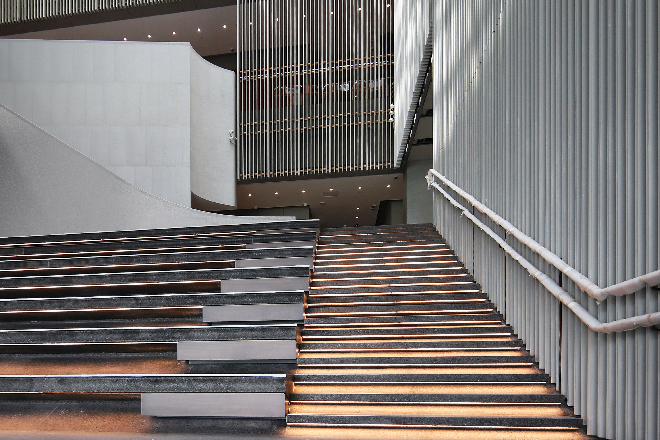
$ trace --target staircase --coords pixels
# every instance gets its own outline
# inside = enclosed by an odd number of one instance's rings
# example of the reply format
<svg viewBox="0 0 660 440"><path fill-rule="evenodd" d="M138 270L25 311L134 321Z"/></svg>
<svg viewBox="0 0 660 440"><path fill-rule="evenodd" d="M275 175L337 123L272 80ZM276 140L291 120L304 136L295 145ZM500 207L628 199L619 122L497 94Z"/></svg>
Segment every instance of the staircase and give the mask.
<svg viewBox="0 0 660 440"><path fill-rule="evenodd" d="M535 366L534 360L471 276L431 225L373 227L329 229L322 231L316 252L314 272L306 306L305 321L299 346L298 367L294 374L287 418L287 435L324 438L545 439L585 439L582 420L576 417L550 382L550 378Z"/></svg>
<svg viewBox="0 0 660 440"><path fill-rule="evenodd" d="M0 241L0 431L67 431L129 433L133 434L188 433L273 432L285 425L287 373L296 367L298 327L303 321L303 307L318 231L318 221L293 221L257 224L5 238Z"/></svg>

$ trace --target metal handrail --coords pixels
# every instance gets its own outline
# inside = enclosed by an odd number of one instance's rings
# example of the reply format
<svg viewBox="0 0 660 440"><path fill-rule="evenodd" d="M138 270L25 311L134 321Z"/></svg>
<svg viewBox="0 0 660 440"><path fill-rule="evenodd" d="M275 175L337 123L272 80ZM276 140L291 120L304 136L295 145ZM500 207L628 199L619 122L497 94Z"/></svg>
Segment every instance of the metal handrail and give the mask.
<svg viewBox="0 0 660 440"><path fill-rule="evenodd" d="M655 271L605 288L601 288L584 275L565 262L558 256L519 230L506 220L494 212L435 170L431 168L426 178L429 183L436 177L458 194L504 229L507 233L512 235L520 242L542 257L545 261L552 265L566 275L577 284L580 289L599 302L610 296L624 296L635 292L647 286L653 287L660 284L660 270Z"/></svg>
<svg viewBox="0 0 660 440"><path fill-rule="evenodd" d="M450 183L455 191L468 195L474 202L479 203L473 197L461 190L432 168L426 178L429 188L433 187L437 190L454 206L462 211L462 213L499 244L502 249L520 264L554 296L565 305L590 329L599 333L612 333L630 330L640 327L649 327L660 324L660 312L646 314L604 323L599 320L583 307L567 292L548 276L533 265L516 251L503 239L447 193L438 183L434 181L433 176ZM659 271L612 286L615 287L624 285L628 291L640 283L639 278L643 278L643 283L652 282L657 279ZM480 209L471 201L474 207L488 215L492 219L497 222L492 216ZM493 212L488 210L504 222L510 224ZM576 269L571 269L579 274ZM484 204L479 204L484 208ZM553 255L557 256L549 251Z"/></svg>

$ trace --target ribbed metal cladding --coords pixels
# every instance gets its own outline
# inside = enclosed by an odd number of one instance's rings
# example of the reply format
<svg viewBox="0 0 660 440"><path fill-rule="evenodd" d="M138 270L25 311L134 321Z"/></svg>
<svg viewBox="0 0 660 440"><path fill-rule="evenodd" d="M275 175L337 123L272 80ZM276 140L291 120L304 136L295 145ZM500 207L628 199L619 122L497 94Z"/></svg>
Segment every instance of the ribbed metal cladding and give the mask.
<svg viewBox="0 0 660 440"><path fill-rule="evenodd" d="M415 120L419 102L423 90L427 67L430 65L430 52L432 52L432 43L430 39L432 30L431 9L431 0L418 0L409 2L403 1L395 2L394 31L396 44L394 48L395 108L394 137L397 150L396 166L400 166L401 158L405 153L408 146L408 137Z"/></svg>
<svg viewBox="0 0 660 440"><path fill-rule="evenodd" d="M75 15L92 13L126 8L179 2L181 0L65 0L2 0L0 3L0 24L8 24L17 23Z"/></svg>
<svg viewBox="0 0 660 440"><path fill-rule="evenodd" d="M435 1L433 72L434 108L434 165L437 170L604 288L660 268L658 178L659 76L658 37L659 13L657 0L471 0ZM586 422L589 434L611 439L660 439L659 331L649 328L608 335L593 333L537 283L511 258L436 192L434 196L436 225L473 273L547 372ZM599 304L513 238L506 241L531 262L544 271L603 322L658 311L659 293L650 288L622 298L610 298ZM505 238L503 230L477 211L476 216Z"/></svg>
<svg viewBox="0 0 660 440"><path fill-rule="evenodd" d="M385 169L394 167L393 125L390 121L390 106L393 102L393 8L390 0L240 0L238 10L238 151L237 176L239 180L274 178L286 176Z"/></svg>

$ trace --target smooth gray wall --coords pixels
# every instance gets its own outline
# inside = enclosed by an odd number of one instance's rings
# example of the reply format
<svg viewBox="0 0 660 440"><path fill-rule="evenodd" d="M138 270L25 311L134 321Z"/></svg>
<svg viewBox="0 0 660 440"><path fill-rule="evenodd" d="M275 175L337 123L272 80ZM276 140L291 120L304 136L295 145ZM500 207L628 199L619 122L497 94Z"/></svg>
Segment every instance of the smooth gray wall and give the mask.
<svg viewBox="0 0 660 440"><path fill-rule="evenodd" d="M213 214L193 210L153 196L129 184L90 159L14 113L4 106L0 106L0 200L0 236L17 236L94 231L157 228L198 225L230 224L289 219L285 217L238 217Z"/></svg>
<svg viewBox="0 0 660 440"><path fill-rule="evenodd" d="M124 42L22 40L0 40L0 102L35 124L104 166L123 179L150 193L184 206L190 206L190 47L187 43L160 43Z"/></svg>
<svg viewBox="0 0 660 440"><path fill-rule="evenodd" d="M405 175L406 189L406 196L404 201L405 207L405 223L411 224L428 223L433 223L433 192L427 189L427 185L425 177L429 169L433 167L433 162L431 158L419 160L408 161L406 165Z"/></svg>
<svg viewBox="0 0 660 440"><path fill-rule="evenodd" d="M660 269L659 134L659 10L657 1L516 0L512 1L453 0L435 2L433 72L434 108L434 165L437 170L602 287ZM649 327L605 336L589 330L512 259L436 192L435 199L436 225L534 355L587 425L589 434L616 440L660 439L660 332ZM649 288L623 298L610 298L599 304L490 221L484 222L577 299L579 303L604 322L659 310L660 293Z"/></svg>
<svg viewBox="0 0 660 440"><path fill-rule="evenodd" d="M0 102L61 140L107 168L126 181L152 194L184 206L191 206L191 189L199 196L225 207L236 206L234 160L234 148L228 142L228 130L235 125L234 106L235 97L234 73L204 62L187 43L19 40L0 40Z"/></svg>

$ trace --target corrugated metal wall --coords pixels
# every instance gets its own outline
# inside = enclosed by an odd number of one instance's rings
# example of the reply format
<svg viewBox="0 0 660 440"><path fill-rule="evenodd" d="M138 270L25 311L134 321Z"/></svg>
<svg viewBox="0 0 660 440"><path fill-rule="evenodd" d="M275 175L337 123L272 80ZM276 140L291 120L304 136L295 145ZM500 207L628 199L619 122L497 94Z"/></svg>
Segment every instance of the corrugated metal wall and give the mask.
<svg viewBox="0 0 660 440"><path fill-rule="evenodd" d="M395 89L394 100L396 117L394 123L394 144L397 149L397 159L404 154L407 145L406 136L409 132L412 125L410 110L416 110L415 92L421 93L423 84L419 84L419 79L423 81L422 62L425 52L425 45L431 29L431 0L411 0L407 1L398 1L394 3L395 12L394 17L394 38L397 43L394 48L394 69ZM396 166L400 166L399 160Z"/></svg>
<svg viewBox="0 0 660 440"><path fill-rule="evenodd" d="M434 168L604 288L660 268L658 180L659 73L658 40L659 13L657 0L454 0L434 3ZM434 204L438 229L455 249L548 373L585 421L591 434L611 439L660 439L659 370L659 330L648 328L610 335L593 333L537 283L515 261L505 257L502 250L436 192ZM561 285L602 322L658 311L659 293L650 288L622 298L609 298L600 305L511 237L506 241ZM474 214L504 238L504 231L478 212Z"/></svg>
<svg viewBox="0 0 660 440"><path fill-rule="evenodd" d="M390 0L240 0L238 11L239 80L238 85L238 178L242 180L311 174L394 168L393 125L390 121L389 110L393 100L393 8Z"/></svg>
<svg viewBox="0 0 660 440"><path fill-rule="evenodd" d="M2 0L0 3L0 24L7 24L16 23L74 15L92 13L117 9L122 9L130 7L152 5L175 2L180 0Z"/></svg>

